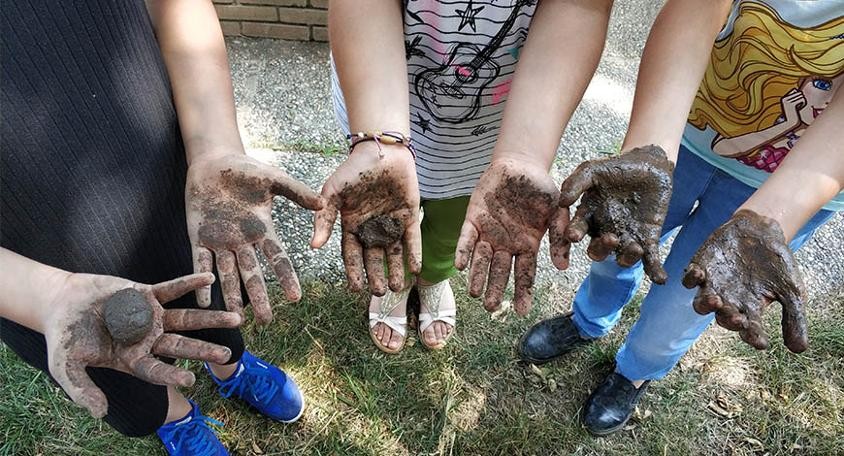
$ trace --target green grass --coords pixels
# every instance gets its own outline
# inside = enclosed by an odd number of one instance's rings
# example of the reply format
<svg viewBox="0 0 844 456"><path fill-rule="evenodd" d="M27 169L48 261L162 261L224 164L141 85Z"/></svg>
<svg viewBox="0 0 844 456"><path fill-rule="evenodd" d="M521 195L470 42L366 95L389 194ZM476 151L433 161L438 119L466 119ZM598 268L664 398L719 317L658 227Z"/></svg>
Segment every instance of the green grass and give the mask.
<svg viewBox="0 0 844 456"><path fill-rule="evenodd" d="M627 430L607 438L593 438L579 426L580 407L590 391L612 367L614 353L638 311L636 305L627 306L622 323L610 336L538 371L518 363L512 346L530 323L558 311L563 298L540 290L537 308L526 318L491 319L476 301L460 298L461 318L456 336L445 351L427 352L413 336L400 356L389 356L374 349L366 333L364 297L324 283L306 284L302 303L276 306L274 323L268 328L245 327L244 334L250 350L281 366L297 378L308 399L308 409L299 424L283 425L264 420L240 403L219 398L205 374L185 393L198 401L205 413L226 423L219 436L234 454L398 455L547 455L626 455L733 454L737 455L844 454L844 310L840 307L811 316L812 348L803 355L790 354L775 337L768 352L756 352L725 331L711 329L667 379L653 384ZM19 361L8 349L0 347L0 454L87 455L144 455L163 454L156 438L126 439L76 408L41 374ZM458 278L456 295L466 296ZM189 365L199 373L198 362Z"/></svg>

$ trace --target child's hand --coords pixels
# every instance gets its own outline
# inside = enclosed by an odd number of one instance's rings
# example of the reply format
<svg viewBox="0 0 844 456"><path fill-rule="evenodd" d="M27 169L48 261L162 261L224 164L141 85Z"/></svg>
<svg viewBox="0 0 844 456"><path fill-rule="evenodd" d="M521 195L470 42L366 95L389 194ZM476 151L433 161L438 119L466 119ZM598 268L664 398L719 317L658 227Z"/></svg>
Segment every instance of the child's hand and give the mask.
<svg viewBox="0 0 844 456"><path fill-rule="evenodd" d="M298 301L301 296L300 285L294 269L279 237L275 231L271 215L273 196L281 195L307 209L318 210L324 206L321 198L313 191L275 167L261 163L244 154L223 156L193 163L188 170L186 193L187 224L193 250L195 272L212 272L215 257L227 310L243 313L243 301L240 287L241 279L246 289L256 320L259 324L268 324L273 318L262 271L254 249L260 248L276 275L289 301ZM210 286L197 290L197 302L202 308L210 305Z"/></svg>
<svg viewBox="0 0 844 456"><path fill-rule="evenodd" d="M326 204L316 215L312 247L321 248L329 238L339 210L341 219L342 237L342 253L350 288L355 291L363 289L365 271L371 293L380 297L386 293L388 284L392 291L404 290L406 281L404 266L405 256L411 273L416 274L421 270L421 239L419 212L420 197L413 156L404 146L381 144L385 157L379 158L378 145L374 142L360 142L345 162L328 178L321 191ZM385 280L385 259L388 272Z"/></svg>
<svg viewBox="0 0 844 456"><path fill-rule="evenodd" d="M808 346L807 326L803 310L805 291L798 267L777 222L748 210L740 210L726 223L713 232L697 252L686 271L683 283L687 288L700 287L693 304L696 311L702 314L715 312L719 326L738 332L743 340L758 349L766 349L769 343L762 325L761 315L772 301L781 302L783 311L782 327L785 344L791 351L798 353L804 351Z"/></svg>
<svg viewBox="0 0 844 456"><path fill-rule="evenodd" d="M557 211L556 202L559 194L553 181L545 170L507 159L494 161L482 176L471 197L457 247L455 266L462 271L467 267L471 258L469 294L477 298L483 293L485 285L484 307L490 312L499 309L510 275L511 267L515 258L515 285L514 308L522 316L530 310L539 245L553 214ZM568 210L560 220L568 221Z"/></svg>
<svg viewBox="0 0 844 456"><path fill-rule="evenodd" d="M149 383L177 386L191 386L195 380L193 373L158 360L154 355L185 359L194 359L218 363L227 363L232 353L226 347L170 333L172 331L185 331L209 328L231 328L239 326L242 320L237 313L194 309L163 309L161 305L199 288L210 285L215 277L209 273L191 275L155 285L146 285L115 277L86 274L71 274L57 296L59 301L50 305L51 311L43 324L47 347L50 374L75 402L87 408L94 417L102 418L107 412L108 405L104 394L87 375L86 367L102 367L127 372ZM108 329L104 315L104 304L115 292L131 287L140 292L151 310L152 324L139 341L127 345L116 341Z"/></svg>
<svg viewBox="0 0 844 456"><path fill-rule="evenodd" d="M591 238L587 251L591 259L598 261L604 260L612 251L617 254L616 261L620 266L629 267L643 258L645 271L655 283L664 284L667 276L660 262L658 248L662 225L666 217L672 189L673 166L662 149L656 146L648 146L634 149L615 157L584 162L563 182L561 189L560 207L569 207L583 194L582 200L563 237L555 242L578 242L588 233Z"/></svg>

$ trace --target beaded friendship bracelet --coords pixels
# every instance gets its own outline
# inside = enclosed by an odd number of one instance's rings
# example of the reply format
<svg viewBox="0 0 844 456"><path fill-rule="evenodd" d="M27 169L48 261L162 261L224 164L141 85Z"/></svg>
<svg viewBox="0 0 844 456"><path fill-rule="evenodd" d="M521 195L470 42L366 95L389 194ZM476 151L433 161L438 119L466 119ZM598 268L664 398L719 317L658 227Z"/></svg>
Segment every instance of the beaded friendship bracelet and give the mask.
<svg viewBox="0 0 844 456"><path fill-rule="evenodd" d="M350 155L354 150L355 146L361 142L374 141L378 147L379 151L379 158L384 158L384 153L381 144L390 145L400 144L407 148L415 160L416 154L410 137L399 132L389 131L384 132L380 131L370 131L368 132L360 132L347 135L347 139L351 141L349 149Z"/></svg>

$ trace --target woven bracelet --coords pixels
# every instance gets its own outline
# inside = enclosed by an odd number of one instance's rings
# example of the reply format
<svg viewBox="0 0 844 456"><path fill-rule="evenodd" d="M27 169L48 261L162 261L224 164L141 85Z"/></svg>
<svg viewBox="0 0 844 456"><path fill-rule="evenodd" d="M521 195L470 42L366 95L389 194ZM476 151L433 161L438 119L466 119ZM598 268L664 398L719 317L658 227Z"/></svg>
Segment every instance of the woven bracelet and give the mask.
<svg viewBox="0 0 844 456"><path fill-rule="evenodd" d="M415 150L412 144L411 138L399 132L388 131L384 132L380 131L372 131L368 132L361 132L347 135L347 139L351 141L349 149L350 155L358 143L369 141L374 141L378 147L379 151L379 157L383 159L384 155L381 145L393 145L398 144L402 145L409 150L415 161L416 155Z"/></svg>

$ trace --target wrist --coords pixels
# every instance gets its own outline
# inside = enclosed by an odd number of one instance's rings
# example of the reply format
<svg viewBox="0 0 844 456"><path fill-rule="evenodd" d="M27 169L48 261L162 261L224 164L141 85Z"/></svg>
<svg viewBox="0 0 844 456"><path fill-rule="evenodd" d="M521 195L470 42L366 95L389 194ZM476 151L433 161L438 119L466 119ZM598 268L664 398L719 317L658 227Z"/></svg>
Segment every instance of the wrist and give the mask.
<svg viewBox="0 0 844 456"><path fill-rule="evenodd" d="M43 334L50 325L51 319L58 313L57 310L63 308L66 304L69 297L74 295L73 288L73 278L75 274L56 268L50 268L44 274L40 285L45 292L45 296L41 299L37 300L33 302L32 313L31 329Z"/></svg>
<svg viewBox="0 0 844 456"><path fill-rule="evenodd" d="M525 166L533 168L540 168L547 172L551 167L556 153L548 154L544 154L532 152L526 152L518 149L504 148L500 148L496 147L492 155L491 164L502 163L516 163L520 166Z"/></svg>
<svg viewBox="0 0 844 456"><path fill-rule="evenodd" d="M214 160L225 156L238 155L245 155L245 150L239 136L236 138L231 138L227 140L213 140L203 137L196 137L185 140L185 148L188 165L189 166L197 162Z"/></svg>

